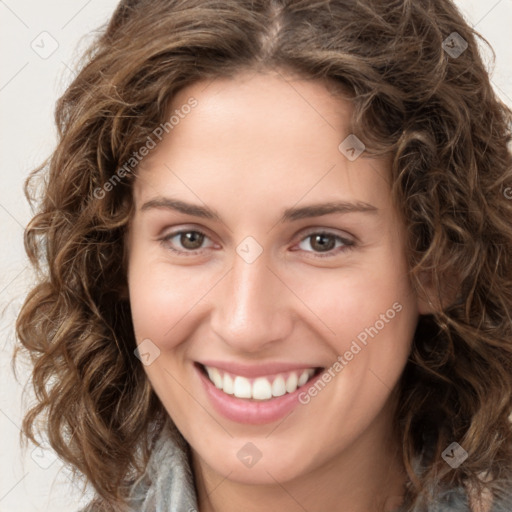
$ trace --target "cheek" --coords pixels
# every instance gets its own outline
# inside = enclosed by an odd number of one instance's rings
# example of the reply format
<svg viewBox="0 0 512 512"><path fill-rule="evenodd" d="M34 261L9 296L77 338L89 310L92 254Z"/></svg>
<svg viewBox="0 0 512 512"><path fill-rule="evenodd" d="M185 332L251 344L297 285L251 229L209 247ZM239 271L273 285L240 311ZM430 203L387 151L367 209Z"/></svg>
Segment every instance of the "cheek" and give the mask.
<svg viewBox="0 0 512 512"><path fill-rule="evenodd" d="M336 381L345 391L350 390L356 396L365 396L380 403L394 386L407 361L418 318L417 303L408 277L405 259L399 253L389 250L380 252L379 258L372 258L372 264L366 263L317 276L314 287L310 278L303 279L302 294L308 293L308 306L331 331L324 339L330 346L332 353L343 358L333 370L335 375L345 375Z"/></svg>
<svg viewBox="0 0 512 512"><path fill-rule="evenodd" d="M364 339L365 330L377 324L377 329L383 333L404 328L409 332L411 323L417 318L416 301L407 276L406 268L395 261L395 265L377 261L371 265L364 265L327 272L302 273L301 284L299 293L310 310L316 313L320 321L330 329L333 341L339 353L347 348L347 341L355 338L358 334L363 333L359 338Z"/></svg>
<svg viewBox="0 0 512 512"><path fill-rule="evenodd" d="M128 272L128 278L131 312L137 341L146 338L152 339L163 348L172 348L175 337L169 334L188 313L200 299L202 289L193 274L185 269L173 268L168 263L149 258L144 258L135 251L131 256Z"/></svg>

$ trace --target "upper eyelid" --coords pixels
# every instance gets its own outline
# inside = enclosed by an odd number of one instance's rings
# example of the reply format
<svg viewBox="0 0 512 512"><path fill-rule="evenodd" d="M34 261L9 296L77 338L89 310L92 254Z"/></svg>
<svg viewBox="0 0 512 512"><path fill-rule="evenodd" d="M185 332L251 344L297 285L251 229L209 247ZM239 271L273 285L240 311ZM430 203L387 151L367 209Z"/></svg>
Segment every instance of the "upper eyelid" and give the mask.
<svg viewBox="0 0 512 512"><path fill-rule="evenodd" d="M178 228L174 230L170 230L169 232L165 232L159 239L167 239L172 238L180 234L190 232L195 232L199 233L203 235L207 238L213 241L213 240L208 231L209 230L203 229L205 228L187 227L182 228Z"/></svg>
<svg viewBox="0 0 512 512"><path fill-rule="evenodd" d="M306 232L302 232L300 240L301 241L309 236L313 234L326 234L334 236L344 240L355 242L357 238L350 234L343 235L332 230L332 228L306 228Z"/></svg>
<svg viewBox="0 0 512 512"><path fill-rule="evenodd" d="M340 238L351 239L357 240L355 236L348 233L347 232L345 236L340 234L335 231L335 228L317 227L313 227L309 228L304 228L299 232L302 237L300 240L312 234L322 233L340 237ZM170 231L162 236L164 238L171 237L184 232L198 232L212 239L207 229L200 227L189 227L185 226L185 227Z"/></svg>

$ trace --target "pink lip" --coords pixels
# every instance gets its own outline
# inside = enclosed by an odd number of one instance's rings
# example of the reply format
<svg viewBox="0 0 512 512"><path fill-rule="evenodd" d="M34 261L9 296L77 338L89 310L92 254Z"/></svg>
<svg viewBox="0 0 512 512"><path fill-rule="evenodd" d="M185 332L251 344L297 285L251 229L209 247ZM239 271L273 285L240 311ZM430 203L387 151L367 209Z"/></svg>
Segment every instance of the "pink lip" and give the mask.
<svg viewBox="0 0 512 512"><path fill-rule="evenodd" d="M267 363L255 365L250 365L232 362L208 360L204 361L197 361L204 366L214 367L232 374L252 378L270 376L281 373L304 370L319 367L308 364L284 363Z"/></svg>
<svg viewBox="0 0 512 512"><path fill-rule="evenodd" d="M319 373L304 385L298 388L295 392L286 394L280 397L276 397L265 401L256 401L248 399L241 399L227 394L215 387L209 379L203 372L197 364L194 366L205 388L206 393L215 410L220 414L230 420L239 423L257 425L275 422L283 418L292 412L296 406L300 404L298 397L304 390L312 385L323 374ZM266 368L264 372L256 375L266 375L270 373L271 368ZM212 363L211 366L224 369L225 368ZM279 368L284 371L285 366L280 365ZM243 374L238 373L236 374L244 376ZM301 366L296 368L305 368Z"/></svg>

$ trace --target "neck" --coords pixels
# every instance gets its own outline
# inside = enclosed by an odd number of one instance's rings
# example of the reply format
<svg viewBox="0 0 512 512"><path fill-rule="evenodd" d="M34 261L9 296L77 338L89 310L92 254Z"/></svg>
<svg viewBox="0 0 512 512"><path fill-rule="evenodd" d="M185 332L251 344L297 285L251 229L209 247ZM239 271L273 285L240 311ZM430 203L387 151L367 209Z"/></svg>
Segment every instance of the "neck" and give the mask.
<svg viewBox="0 0 512 512"><path fill-rule="evenodd" d="M390 414L386 414L375 423L347 448L311 471L285 481L254 485L233 481L227 476L220 475L200 458L197 453L193 452L192 461L197 489L200 512L265 512L269 510L278 510L282 512L297 512L306 510L310 512L338 511L363 512L391 512L401 505L406 478L402 462L401 442L391 428ZM383 429L383 424L389 427Z"/></svg>

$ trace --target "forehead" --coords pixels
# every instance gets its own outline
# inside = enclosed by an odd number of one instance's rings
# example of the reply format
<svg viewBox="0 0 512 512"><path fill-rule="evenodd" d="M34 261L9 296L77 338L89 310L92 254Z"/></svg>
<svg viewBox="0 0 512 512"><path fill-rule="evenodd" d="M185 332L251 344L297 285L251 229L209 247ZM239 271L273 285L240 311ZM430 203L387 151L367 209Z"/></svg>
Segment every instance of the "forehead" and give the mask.
<svg viewBox="0 0 512 512"><path fill-rule="evenodd" d="M373 202L386 183L388 162L361 157L352 163L339 150L340 143L350 134L352 106L349 100L333 93L329 84L278 73L252 73L246 72L231 78L221 78L195 83L181 90L169 104L168 118L174 116L173 126L158 145L140 164L135 189L136 198L141 199L164 189L181 191L192 199L194 194L224 194L243 193L248 201L263 197L272 202L296 202L307 194L331 195L338 191L348 196L362 195L359 200ZM194 103L194 108L184 107Z"/></svg>
<svg viewBox="0 0 512 512"><path fill-rule="evenodd" d="M245 115L247 125L259 124L261 128L266 126L269 132L278 127L284 128L280 138L285 138L288 132L294 133L294 127L304 129L306 125L313 131L321 127L329 127L333 130L348 130L353 109L347 95L341 93L332 81L323 81L304 78L281 71L257 72L244 71L231 78L219 78L197 82L179 91L170 102L170 113L178 110L192 97L198 100L198 108L193 109L195 116L207 118L213 116L223 121L225 129L229 120L234 122L238 130L244 128L240 123L240 116Z"/></svg>

